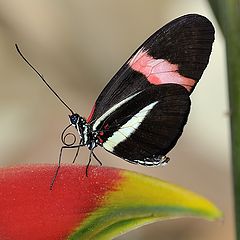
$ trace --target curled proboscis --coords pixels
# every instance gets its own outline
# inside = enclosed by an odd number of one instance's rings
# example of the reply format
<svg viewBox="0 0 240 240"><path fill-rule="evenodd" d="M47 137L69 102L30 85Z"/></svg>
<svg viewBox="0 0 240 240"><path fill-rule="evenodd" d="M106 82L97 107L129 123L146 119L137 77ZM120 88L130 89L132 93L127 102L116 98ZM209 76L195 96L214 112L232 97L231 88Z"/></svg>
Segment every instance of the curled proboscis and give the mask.
<svg viewBox="0 0 240 240"><path fill-rule="evenodd" d="M71 132L67 133L65 132L73 125L71 124L67 126L63 131L61 135L61 139L62 143L66 146L72 146L76 143L77 139L76 135L75 134ZM70 135L71 137L72 135L73 139L72 141L68 143L67 141L67 137L68 139Z"/></svg>

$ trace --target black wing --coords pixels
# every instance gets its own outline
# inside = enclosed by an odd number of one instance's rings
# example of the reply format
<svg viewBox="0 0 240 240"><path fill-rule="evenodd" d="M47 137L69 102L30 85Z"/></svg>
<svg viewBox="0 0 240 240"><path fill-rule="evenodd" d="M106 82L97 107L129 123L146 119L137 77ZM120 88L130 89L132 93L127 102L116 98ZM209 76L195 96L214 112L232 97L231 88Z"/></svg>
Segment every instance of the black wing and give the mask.
<svg viewBox="0 0 240 240"><path fill-rule="evenodd" d="M87 121L92 122L96 120L108 110L115 105L128 97L153 85L159 85L165 83L174 83L182 85L188 90L189 94L193 91L195 85L201 76L208 63L214 39L214 29L210 21L205 17L195 14L189 14L178 18L170 22L156 32L151 36L139 47L105 87L97 99L90 115ZM151 67L149 71L149 66Z"/></svg>
<svg viewBox="0 0 240 240"><path fill-rule="evenodd" d="M176 84L162 84L164 85L152 86L141 92L123 104L110 114L105 117L95 128L95 131L99 132L99 139L105 149L122 158L131 162L136 162L148 165L148 162L157 165L157 158L163 156L174 147L183 130L183 128L187 120L190 108L190 99L187 90L181 86Z"/></svg>

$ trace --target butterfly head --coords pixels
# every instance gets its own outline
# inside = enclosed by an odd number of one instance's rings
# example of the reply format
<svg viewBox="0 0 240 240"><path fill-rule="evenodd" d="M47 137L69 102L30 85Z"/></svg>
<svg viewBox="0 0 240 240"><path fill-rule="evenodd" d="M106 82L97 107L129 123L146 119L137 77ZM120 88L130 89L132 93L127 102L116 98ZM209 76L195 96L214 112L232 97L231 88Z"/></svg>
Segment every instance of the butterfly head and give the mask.
<svg viewBox="0 0 240 240"><path fill-rule="evenodd" d="M71 124L77 128L80 127L81 130L82 126L86 124L86 120L78 114L76 113L71 114L73 115L69 115L69 119Z"/></svg>
<svg viewBox="0 0 240 240"><path fill-rule="evenodd" d="M70 123L75 126L76 125L79 123L80 117L77 113L73 113L75 114L69 115Z"/></svg>

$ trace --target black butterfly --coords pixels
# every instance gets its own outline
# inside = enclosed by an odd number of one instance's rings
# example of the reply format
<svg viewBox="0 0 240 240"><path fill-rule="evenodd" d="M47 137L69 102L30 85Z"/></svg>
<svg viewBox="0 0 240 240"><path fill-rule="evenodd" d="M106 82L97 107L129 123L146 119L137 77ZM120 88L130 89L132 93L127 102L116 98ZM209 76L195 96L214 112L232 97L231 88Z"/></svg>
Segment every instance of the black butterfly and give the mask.
<svg viewBox="0 0 240 240"><path fill-rule="evenodd" d="M87 146L90 151L89 164L92 156L100 162L93 151L98 145L117 156L131 163L140 164L146 166L156 166L166 163L169 159L166 155L175 145L181 135L189 114L191 101L189 97L196 85L208 63L214 39L214 27L206 17L195 14L189 14L178 18L170 22L156 32L145 41L132 55L109 82L100 94L88 118L86 119L73 111L67 106L43 78L23 56L16 45L18 51L24 59L37 73L64 105L71 111L70 120L70 125L63 131L62 138L64 145L61 150L59 160L59 170L62 151L65 148L76 148L77 152L74 161L78 153L80 147ZM64 133L70 126L74 126L77 130L80 137L79 143L69 144L66 143ZM58 173L56 172L53 182Z"/></svg>

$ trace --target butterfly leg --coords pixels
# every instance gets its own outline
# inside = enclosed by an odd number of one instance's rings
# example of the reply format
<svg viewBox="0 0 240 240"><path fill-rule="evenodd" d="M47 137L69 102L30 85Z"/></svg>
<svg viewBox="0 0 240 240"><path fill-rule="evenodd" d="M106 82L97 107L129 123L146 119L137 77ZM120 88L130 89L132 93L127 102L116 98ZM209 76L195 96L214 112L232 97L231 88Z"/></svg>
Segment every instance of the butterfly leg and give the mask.
<svg viewBox="0 0 240 240"><path fill-rule="evenodd" d="M79 152L79 148L84 145L80 144L79 145L71 146L63 146L61 147L59 156L58 165L53 178L50 185L50 190L54 189L53 188L54 183L58 174L61 164L61 161L63 149L76 148L77 148L77 152L74 158L74 162L75 160L75 159L77 156Z"/></svg>
<svg viewBox="0 0 240 240"><path fill-rule="evenodd" d="M88 164L87 164L86 168L86 172L85 173L87 178L88 176L88 169L90 165L92 159L93 149L93 147L90 151Z"/></svg>
<svg viewBox="0 0 240 240"><path fill-rule="evenodd" d="M92 154L93 156L99 164L101 167L102 165L102 163L95 154L93 151Z"/></svg>
<svg viewBox="0 0 240 240"><path fill-rule="evenodd" d="M83 146L82 143L82 139L80 139L79 145L78 145L76 153L72 162L73 163L74 163L79 153L80 147Z"/></svg>
<svg viewBox="0 0 240 240"><path fill-rule="evenodd" d="M86 167L86 177L88 177L88 169L92 160L92 156L96 159L100 166L102 166L102 163L98 158L94 152L93 153L94 148L90 149L90 151L89 159L88 163Z"/></svg>

